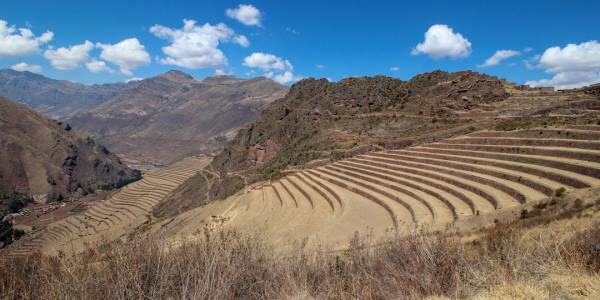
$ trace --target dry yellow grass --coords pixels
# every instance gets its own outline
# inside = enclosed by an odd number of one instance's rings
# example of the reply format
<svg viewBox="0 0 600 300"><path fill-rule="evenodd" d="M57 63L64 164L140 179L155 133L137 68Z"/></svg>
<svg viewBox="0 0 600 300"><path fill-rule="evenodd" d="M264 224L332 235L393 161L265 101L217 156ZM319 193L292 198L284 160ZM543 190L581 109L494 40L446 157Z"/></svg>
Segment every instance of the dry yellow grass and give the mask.
<svg viewBox="0 0 600 300"><path fill-rule="evenodd" d="M531 280L525 280L514 283L505 283L499 286L492 287L487 291L474 296L473 299L483 300L520 299L600 299L600 276L597 274L577 274L572 270L549 270L548 275L539 281Z"/></svg>
<svg viewBox="0 0 600 300"><path fill-rule="evenodd" d="M460 236L447 232L433 234L418 232L380 244L373 244L368 236L352 238L348 249L342 251L290 249L284 252L276 251L265 243L261 236L249 236L230 231L204 231L200 239L175 246L154 240L136 240L129 243L116 243L102 249L92 248L75 257L35 255L11 260L2 260L0 264L0 295L4 298L24 299L41 298L131 299L136 298L156 299L171 298L215 299L417 299L447 299L462 298L487 299L597 299L600 294L600 231L597 221L598 205L586 205L582 210L569 206L564 208L570 217L546 224L547 220L562 217L559 211L528 220L504 225L478 232L478 238L465 242Z"/></svg>

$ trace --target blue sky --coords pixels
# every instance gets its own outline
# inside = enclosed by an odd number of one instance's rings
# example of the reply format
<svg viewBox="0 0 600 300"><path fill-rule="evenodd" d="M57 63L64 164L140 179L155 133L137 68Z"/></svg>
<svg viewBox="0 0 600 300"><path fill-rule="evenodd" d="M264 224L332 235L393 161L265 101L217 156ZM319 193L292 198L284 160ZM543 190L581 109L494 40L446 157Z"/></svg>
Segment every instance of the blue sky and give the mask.
<svg viewBox="0 0 600 300"><path fill-rule="evenodd" d="M419 73L440 69L451 71L470 69L503 77L515 82L570 87L600 81L600 36L600 1L504 1L492 4L487 1L433 1L404 3L399 1L262 1L54 1L10 1L2 4L0 19L4 21L4 37L0 20L0 68L33 69L48 77L90 83L118 82L133 78L146 78L173 69L181 70L198 78L214 75L216 71L242 77L265 75L288 84L305 76L338 80L344 77L381 74L407 79ZM489 66L481 66L500 49L498 56L506 59L491 61ZM19 32L19 28L28 28L32 34ZM188 20L188 30L183 30L183 19ZM432 35L430 41L425 38L426 31Z"/></svg>

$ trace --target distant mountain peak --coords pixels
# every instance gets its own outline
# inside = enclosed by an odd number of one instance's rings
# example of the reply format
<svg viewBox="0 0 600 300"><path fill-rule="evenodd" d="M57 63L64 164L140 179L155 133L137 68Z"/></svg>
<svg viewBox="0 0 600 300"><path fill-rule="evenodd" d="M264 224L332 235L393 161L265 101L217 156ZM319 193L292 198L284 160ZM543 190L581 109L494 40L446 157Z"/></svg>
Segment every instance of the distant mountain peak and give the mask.
<svg viewBox="0 0 600 300"><path fill-rule="evenodd" d="M30 78L44 78L44 76L39 74L34 73L29 71L18 71L11 69L0 69L0 75L9 76L19 77Z"/></svg>
<svg viewBox="0 0 600 300"><path fill-rule="evenodd" d="M187 80L195 80L192 76L183 72L176 70L171 70L157 77L164 78L170 80L176 81Z"/></svg>

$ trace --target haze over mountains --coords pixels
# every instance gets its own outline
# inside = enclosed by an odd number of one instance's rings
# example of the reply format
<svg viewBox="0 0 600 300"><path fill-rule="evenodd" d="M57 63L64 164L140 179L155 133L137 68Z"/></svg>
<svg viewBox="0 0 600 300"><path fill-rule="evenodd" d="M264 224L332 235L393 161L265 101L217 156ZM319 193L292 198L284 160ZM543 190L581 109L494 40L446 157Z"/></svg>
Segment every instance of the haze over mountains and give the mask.
<svg viewBox="0 0 600 300"><path fill-rule="evenodd" d="M168 164L189 155L207 151L221 145L227 136L232 138L238 128L254 120L259 111L266 105L284 96L288 89L264 77L245 80L229 76L209 77L203 80L197 80L188 75L178 71L171 71L159 76L140 81L137 85L114 98L88 111L77 115L69 120L75 127L97 136L112 149L129 161L153 162L160 164Z"/></svg>
<svg viewBox="0 0 600 300"><path fill-rule="evenodd" d="M65 119L79 112L84 111L112 98L130 88L137 85L137 82L107 84L97 85L86 85L74 82L62 80L54 80L41 75L25 71L21 72L8 69L0 70L0 96L4 96L12 100L23 104L47 116L57 119Z"/></svg>

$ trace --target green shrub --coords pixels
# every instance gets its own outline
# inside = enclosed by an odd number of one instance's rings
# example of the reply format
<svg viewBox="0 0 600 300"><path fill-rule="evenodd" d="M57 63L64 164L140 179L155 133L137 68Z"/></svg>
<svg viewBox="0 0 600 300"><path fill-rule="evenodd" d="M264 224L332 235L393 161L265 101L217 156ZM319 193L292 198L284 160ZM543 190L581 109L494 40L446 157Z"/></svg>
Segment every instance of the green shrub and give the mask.
<svg viewBox="0 0 600 300"><path fill-rule="evenodd" d="M110 191L108 190L118 189L136 181L141 180L143 177L141 171L137 170L133 170L132 175L130 178L119 178L119 179L116 183L112 183L104 184L100 185L99 188L104 191Z"/></svg>
<svg viewBox="0 0 600 300"><path fill-rule="evenodd" d="M12 192L10 193L6 193L0 194L0 203L6 204L10 212L13 213L17 212L24 207L29 203L33 202L33 199L29 196L24 194Z"/></svg>

